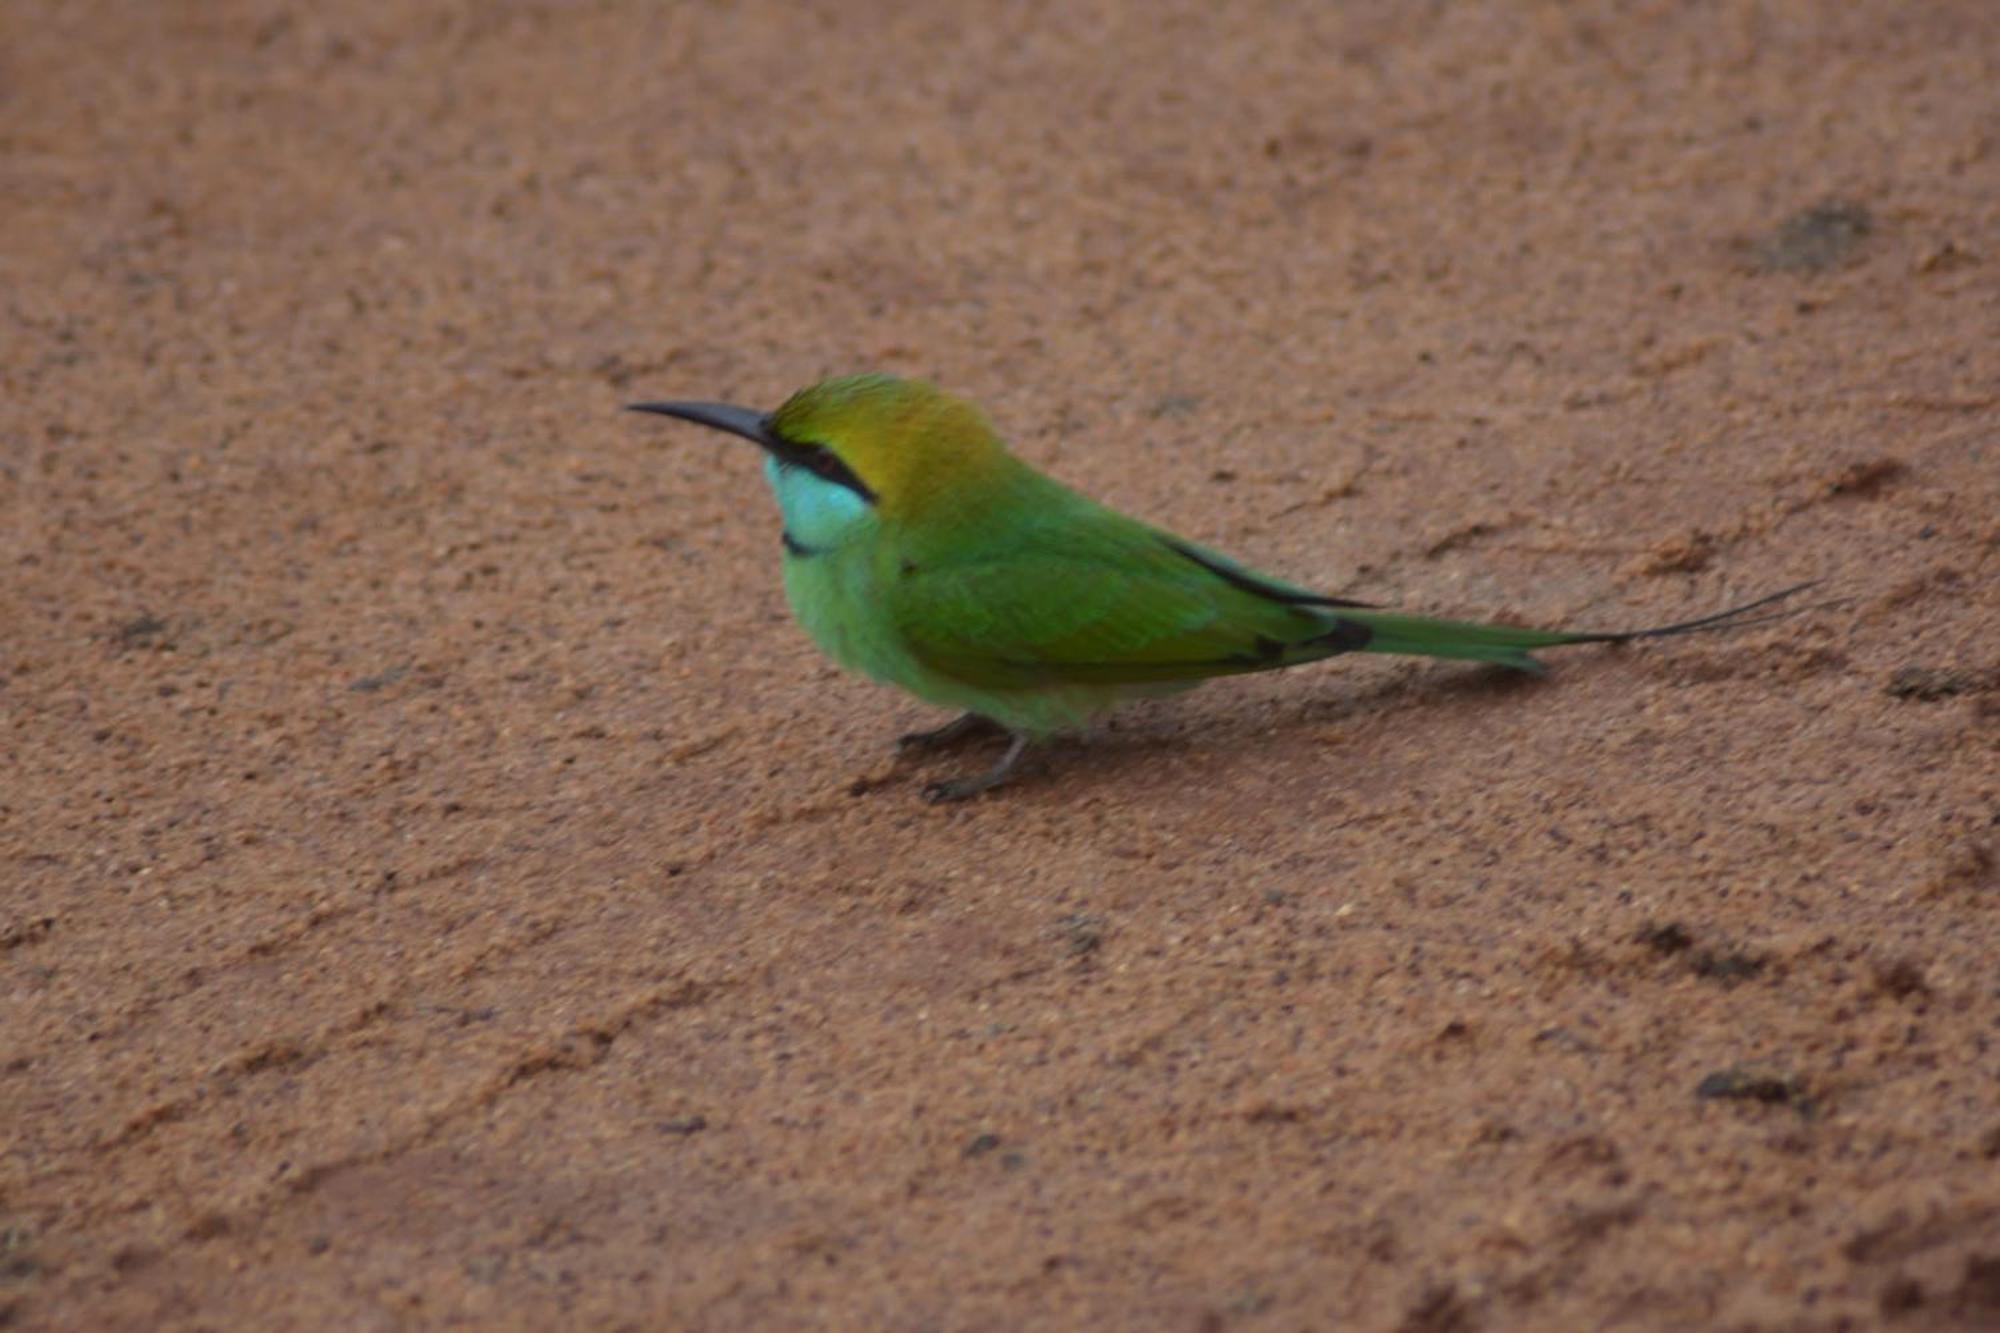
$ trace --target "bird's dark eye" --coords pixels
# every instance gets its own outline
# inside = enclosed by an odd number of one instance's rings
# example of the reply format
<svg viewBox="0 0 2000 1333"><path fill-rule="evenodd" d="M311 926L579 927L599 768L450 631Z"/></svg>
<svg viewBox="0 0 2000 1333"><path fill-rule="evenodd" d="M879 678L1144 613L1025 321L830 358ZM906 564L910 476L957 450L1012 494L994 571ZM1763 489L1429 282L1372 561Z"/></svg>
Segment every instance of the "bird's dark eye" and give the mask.
<svg viewBox="0 0 2000 1333"><path fill-rule="evenodd" d="M876 494L832 450L817 444L800 444L787 451L786 461L802 467L823 479L848 488L870 503L876 501Z"/></svg>

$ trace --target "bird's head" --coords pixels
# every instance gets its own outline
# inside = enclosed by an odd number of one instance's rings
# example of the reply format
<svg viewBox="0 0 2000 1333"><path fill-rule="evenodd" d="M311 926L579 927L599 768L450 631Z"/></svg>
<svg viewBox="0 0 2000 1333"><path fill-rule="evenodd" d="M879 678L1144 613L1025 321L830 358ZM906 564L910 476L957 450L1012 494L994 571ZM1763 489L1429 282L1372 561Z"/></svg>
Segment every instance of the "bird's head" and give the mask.
<svg viewBox="0 0 2000 1333"><path fill-rule="evenodd" d="M980 409L925 382L884 375L862 375L829 379L798 391L772 412L702 401L634 403L631 409L674 416L750 439L764 449L773 485L789 512L788 487L822 493L825 487L839 487L879 516L905 518L921 511L930 501L972 483L1009 456Z"/></svg>

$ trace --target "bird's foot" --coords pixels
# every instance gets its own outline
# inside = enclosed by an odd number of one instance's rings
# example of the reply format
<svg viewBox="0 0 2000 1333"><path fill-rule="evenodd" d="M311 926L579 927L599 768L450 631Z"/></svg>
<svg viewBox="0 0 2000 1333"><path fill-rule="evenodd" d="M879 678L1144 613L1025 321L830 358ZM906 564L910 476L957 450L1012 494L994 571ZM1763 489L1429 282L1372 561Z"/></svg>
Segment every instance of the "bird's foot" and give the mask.
<svg viewBox="0 0 2000 1333"><path fill-rule="evenodd" d="M1014 734L1006 752L996 765L984 773L970 777L927 784L923 789L923 800L934 804L960 801L1004 784L1011 779L1028 744L1027 736Z"/></svg>
<svg viewBox="0 0 2000 1333"><path fill-rule="evenodd" d="M998 733L1005 730L1000 724L980 714L968 711L947 724L934 729L903 734L897 738L896 744L899 751L930 751L949 747L963 740L986 734Z"/></svg>

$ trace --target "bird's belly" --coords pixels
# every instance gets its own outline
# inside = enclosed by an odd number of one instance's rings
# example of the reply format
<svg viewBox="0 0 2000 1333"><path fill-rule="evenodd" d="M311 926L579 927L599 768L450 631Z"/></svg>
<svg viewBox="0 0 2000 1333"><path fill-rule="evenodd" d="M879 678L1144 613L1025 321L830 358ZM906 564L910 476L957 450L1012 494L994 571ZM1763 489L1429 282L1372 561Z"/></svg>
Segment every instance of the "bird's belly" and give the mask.
<svg viewBox="0 0 2000 1333"><path fill-rule="evenodd" d="M796 618L821 650L842 667L899 687L933 704L977 712L1024 734L1043 736L1077 725L1127 699L1180 692L1200 682L1194 680L1143 684L1086 684L1049 681L1012 689L981 687L932 669L910 651L882 608L872 564L862 552L836 549L805 555L787 555L783 564L786 594Z"/></svg>

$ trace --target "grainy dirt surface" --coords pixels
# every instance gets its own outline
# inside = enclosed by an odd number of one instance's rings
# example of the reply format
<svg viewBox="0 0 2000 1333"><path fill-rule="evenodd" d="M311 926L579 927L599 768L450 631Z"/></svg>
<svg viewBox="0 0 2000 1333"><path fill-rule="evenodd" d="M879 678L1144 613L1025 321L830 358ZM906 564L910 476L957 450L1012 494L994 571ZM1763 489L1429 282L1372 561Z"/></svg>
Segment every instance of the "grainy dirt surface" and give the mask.
<svg viewBox="0 0 2000 1333"><path fill-rule="evenodd" d="M1989 3L833 5L6 3L0 33L0 1325L16 1328L1748 1329L1994 1328L2000 1309L2000 34ZM1106 500L1303 582L1427 611L1611 628L1689 616L1808 577L1831 603L1739 634L1562 654L1547 681L1385 658L1246 679L1128 712L1051 752L1030 781L962 807L924 807L919 787L988 756L897 762L887 740L935 715L825 664L788 619L777 585L777 526L746 446L617 410L637 396L769 403L827 372L921 373L984 402L1024 455Z"/></svg>

